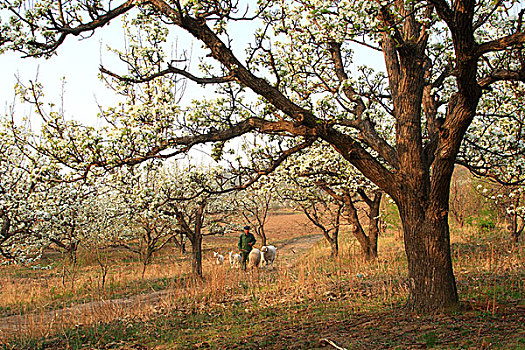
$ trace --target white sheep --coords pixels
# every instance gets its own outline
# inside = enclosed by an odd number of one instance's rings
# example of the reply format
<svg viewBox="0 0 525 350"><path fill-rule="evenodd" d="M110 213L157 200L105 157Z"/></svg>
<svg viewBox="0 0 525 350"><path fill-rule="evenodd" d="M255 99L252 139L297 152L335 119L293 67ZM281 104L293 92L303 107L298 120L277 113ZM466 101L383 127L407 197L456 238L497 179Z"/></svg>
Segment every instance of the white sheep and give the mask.
<svg viewBox="0 0 525 350"><path fill-rule="evenodd" d="M261 249L262 259L261 264L265 264L266 266L270 266L270 264L273 268L273 263L275 259L277 254L277 250L275 246L263 246Z"/></svg>
<svg viewBox="0 0 525 350"><path fill-rule="evenodd" d="M222 265L224 262L224 256L218 253L219 252L214 252L213 256L216 258L216 264L218 265Z"/></svg>
<svg viewBox="0 0 525 350"><path fill-rule="evenodd" d="M242 259L241 255L232 251L230 251L229 254L229 258L230 266L233 268L239 268L241 264L242 260Z"/></svg>
<svg viewBox="0 0 525 350"><path fill-rule="evenodd" d="M248 267L253 268L254 268L258 267L261 261L261 252L259 249L255 248L253 248L250 252L248 256Z"/></svg>

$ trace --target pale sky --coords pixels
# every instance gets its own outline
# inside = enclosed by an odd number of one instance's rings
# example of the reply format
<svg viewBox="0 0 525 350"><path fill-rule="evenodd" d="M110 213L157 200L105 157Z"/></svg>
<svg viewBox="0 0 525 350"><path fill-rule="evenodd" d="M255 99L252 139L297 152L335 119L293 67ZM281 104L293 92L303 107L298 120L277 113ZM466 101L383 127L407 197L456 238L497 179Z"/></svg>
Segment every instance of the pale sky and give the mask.
<svg viewBox="0 0 525 350"><path fill-rule="evenodd" d="M124 32L120 25L120 20L115 22L100 29L90 38L80 40L76 37L68 37L65 42L58 50L56 55L49 59L21 58L19 54L7 53L0 55L0 67L2 67L2 79L0 83L0 101L2 114L7 111L7 107L16 101L16 114L21 115L27 115L33 109L14 98L14 88L17 74L25 85L36 78L43 83L47 101L59 105L62 86L62 78L65 77L66 81L64 100L65 113L67 117L96 125L96 116L99 110L97 103L104 107L112 106L116 102L116 97L111 90L105 87L103 82L98 79L98 69L101 62L108 69L123 73L125 69L123 63L118 60L113 53L108 52L106 48L108 44L122 49L124 43ZM364 64L380 67L384 66L381 56L368 49L360 49L355 52L354 57L355 62L354 67ZM232 36L235 40L237 52L244 52L245 43L252 41L251 30L248 26L248 30L241 28L237 28ZM192 99L204 94L204 90L189 82L185 98ZM193 55L192 60L195 66L198 60L195 52L200 51L198 43L193 48Z"/></svg>
<svg viewBox="0 0 525 350"><path fill-rule="evenodd" d="M14 53L7 53L0 55L0 67L2 67L2 80L0 84L0 99L3 113L7 104L11 105L14 100L14 88L17 74L24 84L37 79L44 84L44 91L46 95L46 100L59 104L62 86L62 78L65 77L66 81L64 100L66 114L82 120L93 120L98 111L97 103L108 106L114 99L111 93L97 77L101 54L104 64L114 61L111 54L106 51L106 43L117 43L123 39L123 31L116 24L96 33L93 37L83 40L71 37L58 49L58 54L49 59L21 58L21 55ZM18 99L16 105L16 113L27 112L27 106L23 106Z"/></svg>

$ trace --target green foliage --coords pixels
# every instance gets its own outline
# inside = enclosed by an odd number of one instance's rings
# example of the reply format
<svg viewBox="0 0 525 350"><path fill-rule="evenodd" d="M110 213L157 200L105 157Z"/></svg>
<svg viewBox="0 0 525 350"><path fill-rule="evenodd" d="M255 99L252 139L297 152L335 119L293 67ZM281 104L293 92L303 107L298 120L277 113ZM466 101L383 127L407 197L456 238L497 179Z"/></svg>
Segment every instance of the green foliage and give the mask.
<svg viewBox="0 0 525 350"><path fill-rule="evenodd" d="M491 217L482 217L477 220L477 225L479 230L482 231L492 230L496 227L496 223L494 219Z"/></svg>
<svg viewBox="0 0 525 350"><path fill-rule="evenodd" d="M437 338L436 332L429 332L427 333L426 333L421 336L421 340L425 343L427 347L433 347L440 342L438 342L438 336Z"/></svg>
<svg viewBox="0 0 525 350"><path fill-rule="evenodd" d="M398 232L402 231L402 224L400 218L399 210L395 204L391 200L387 199L382 201L381 215L383 222L386 226L385 228L385 232L393 231Z"/></svg>

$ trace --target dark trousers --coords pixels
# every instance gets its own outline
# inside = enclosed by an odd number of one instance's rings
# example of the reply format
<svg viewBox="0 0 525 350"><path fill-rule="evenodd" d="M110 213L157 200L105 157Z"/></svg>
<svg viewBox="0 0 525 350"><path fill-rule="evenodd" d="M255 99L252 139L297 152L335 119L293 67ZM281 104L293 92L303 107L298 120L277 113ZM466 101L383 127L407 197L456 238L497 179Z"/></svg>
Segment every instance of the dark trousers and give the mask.
<svg viewBox="0 0 525 350"><path fill-rule="evenodd" d="M240 252L241 256L241 265L243 269L246 269L247 262L248 260L249 252L242 251Z"/></svg>

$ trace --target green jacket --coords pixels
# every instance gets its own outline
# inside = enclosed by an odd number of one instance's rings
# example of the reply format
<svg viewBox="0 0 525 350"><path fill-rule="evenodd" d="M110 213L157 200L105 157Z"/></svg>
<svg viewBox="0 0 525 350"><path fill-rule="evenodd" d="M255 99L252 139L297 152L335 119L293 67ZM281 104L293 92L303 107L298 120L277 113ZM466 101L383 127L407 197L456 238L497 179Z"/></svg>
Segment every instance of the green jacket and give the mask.
<svg viewBox="0 0 525 350"><path fill-rule="evenodd" d="M238 243L238 247L240 251L249 252L252 250L253 246L256 242L254 235L248 232L247 234L243 232L240 236L239 239Z"/></svg>

